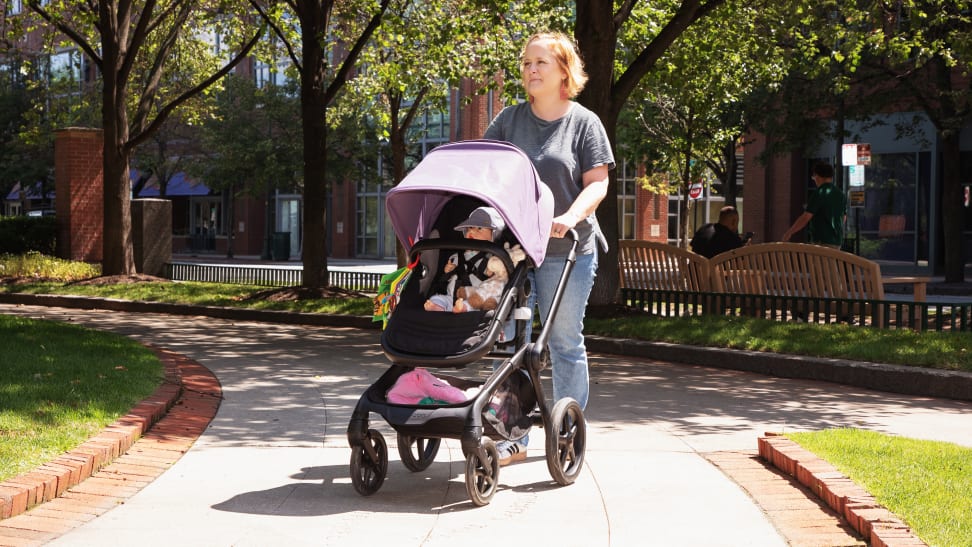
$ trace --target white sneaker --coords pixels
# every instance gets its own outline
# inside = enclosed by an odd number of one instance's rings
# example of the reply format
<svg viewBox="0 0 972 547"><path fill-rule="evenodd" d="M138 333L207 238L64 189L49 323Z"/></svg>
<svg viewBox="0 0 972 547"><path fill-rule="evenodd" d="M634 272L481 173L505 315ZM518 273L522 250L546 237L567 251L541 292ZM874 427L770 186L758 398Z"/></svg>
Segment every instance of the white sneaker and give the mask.
<svg viewBox="0 0 972 547"><path fill-rule="evenodd" d="M525 460L527 456L527 445L517 442L504 442L498 447L499 461L499 466L505 466L511 463Z"/></svg>

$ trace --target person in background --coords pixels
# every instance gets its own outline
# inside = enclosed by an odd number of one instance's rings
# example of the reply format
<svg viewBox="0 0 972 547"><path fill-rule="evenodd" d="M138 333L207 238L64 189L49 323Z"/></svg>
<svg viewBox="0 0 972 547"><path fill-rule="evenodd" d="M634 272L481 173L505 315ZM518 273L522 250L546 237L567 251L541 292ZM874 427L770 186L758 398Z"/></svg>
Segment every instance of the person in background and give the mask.
<svg viewBox="0 0 972 547"><path fill-rule="evenodd" d="M814 165L811 176L817 188L810 194L803 212L782 236L782 241L789 241L795 233L808 226L808 242L840 249L843 242L843 229L846 218L847 204L846 195L832 184L834 170L832 166L823 162Z"/></svg>
<svg viewBox="0 0 972 547"><path fill-rule="evenodd" d="M606 245L595 216L595 210L607 194L609 171L616 165L606 130L597 115L572 100L582 89L588 79L573 41L562 33L542 32L529 37L520 55L521 83L529 100L502 110L486 130L483 138L509 142L523 150L531 160L541 179L551 190L555 201L554 215L546 257L542 265L530 274L530 285L534 288L528 305L539 304L541 321L546 319L572 243L566 236L572 228L578 237L576 262L564 291L548 343L551 355L554 401L570 396L585 408L589 397L589 371L583 329L584 314L596 274L598 244ZM498 446L501 465L525 459L528 441L526 437L517 442L503 442Z"/></svg>
<svg viewBox="0 0 972 547"><path fill-rule="evenodd" d="M705 224L697 230L690 243L693 252L708 258L727 251L738 248L750 242L752 234L748 233L745 241L738 235L739 215L735 207L731 206L725 206L720 211L718 222Z"/></svg>

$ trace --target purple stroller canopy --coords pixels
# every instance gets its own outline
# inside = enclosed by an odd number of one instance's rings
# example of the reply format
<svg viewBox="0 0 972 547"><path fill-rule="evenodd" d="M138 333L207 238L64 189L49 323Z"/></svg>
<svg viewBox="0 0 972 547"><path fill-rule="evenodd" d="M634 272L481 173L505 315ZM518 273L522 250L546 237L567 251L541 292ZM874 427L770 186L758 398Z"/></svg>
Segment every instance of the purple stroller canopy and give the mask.
<svg viewBox="0 0 972 547"><path fill-rule="evenodd" d="M539 266L544 259L553 216L553 198L549 189L539 178L530 160L521 150L510 143L484 140L474 140L446 144L433 149L404 179L400 184L386 194L386 207L396 234L408 252L412 243L428 237L436 220L447 202L458 194L478 198L499 212L527 255Z"/></svg>

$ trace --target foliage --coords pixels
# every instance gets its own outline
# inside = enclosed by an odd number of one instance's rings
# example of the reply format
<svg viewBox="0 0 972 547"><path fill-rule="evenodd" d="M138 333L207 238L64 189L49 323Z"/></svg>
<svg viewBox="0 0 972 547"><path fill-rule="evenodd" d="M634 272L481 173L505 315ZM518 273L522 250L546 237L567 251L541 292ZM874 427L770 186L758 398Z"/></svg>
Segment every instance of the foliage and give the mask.
<svg viewBox="0 0 972 547"><path fill-rule="evenodd" d="M4 341L3 365L0 372L0 481L16 476L71 450L130 410L138 402L149 396L163 380L163 371L158 359L151 351L133 340L114 334L100 332L69 324L0 315L0 336Z"/></svg>
<svg viewBox="0 0 972 547"><path fill-rule="evenodd" d="M99 3L28 1L27 5L51 37L50 47L70 45L81 51L101 75L101 111L105 142L103 151L105 208L104 252L103 267L108 274L129 274L135 272L131 232L129 166L136 147L152 136L173 112L204 91L241 61L261 34L253 31L247 5L241 2L222 2L217 10L190 0L173 0L161 6L153 1ZM184 112L184 119L191 120L192 114ZM227 53L226 43L236 50Z"/></svg>
<svg viewBox="0 0 972 547"><path fill-rule="evenodd" d="M968 496L972 488L972 448L944 442L923 440L894 436L872 431L853 429L829 429L824 431L789 433L787 437L824 459L872 494L877 502L904 520L927 545L968 545L972 534L972 497Z"/></svg>
<svg viewBox="0 0 972 547"><path fill-rule="evenodd" d="M0 254L8 253L19 254L31 251L50 254L54 254L57 232L56 218L50 216L44 217L33 217L19 216L17 217L0 217Z"/></svg>
<svg viewBox="0 0 972 547"><path fill-rule="evenodd" d="M301 161L301 124L297 100L292 89L271 85L259 89L251 79L233 75L225 77L221 89L214 93L212 111L202 122L200 129L201 154L195 157L189 167L190 171L204 180L212 190L229 189L257 197L273 188L292 192L299 189L301 173L296 167Z"/></svg>
<svg viewBox="0 0 972 547"><path fill-rule="evenodd" d="M29 252L24 254L0 254L0 278L32 278L68 282L95 277L100 274L100 267L83 262L60 259L37 252Z"/></svg>

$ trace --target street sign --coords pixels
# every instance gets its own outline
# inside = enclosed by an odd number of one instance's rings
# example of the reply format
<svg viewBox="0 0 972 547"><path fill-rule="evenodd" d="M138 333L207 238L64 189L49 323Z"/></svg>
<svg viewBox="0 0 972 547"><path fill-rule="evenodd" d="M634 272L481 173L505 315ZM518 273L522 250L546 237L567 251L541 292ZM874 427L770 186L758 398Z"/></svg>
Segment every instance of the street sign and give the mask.
<svg viewBox="0 0 972 547"><path fill-rule="evenodd" d="M871 161L871 145L868 143L858 143L857 146L857 162L856 160L857 165L865 166L870 165Z"/></svg>
<svg viewBox="0 0 972 547"><path fill-rule="evenodd" d="M703 191L703 187L702 183L693 183L689 185L688 193L690 200L697 200L701 198Z"/></svg>
<svg viewBox="0 0 972 547"><path fill-rule="evenodd" d="M865 192L862 190L851 190L849 193L849 204L851 208L860 208L864 207L865 201Z"/></svg>
<svg viewBox="0 0 972 547"><path fill-rule="evenodd" d="M857 144L852 143L848 144L842 144L842 165L844 166L857 165Z"/></svg>
<svg viewBox="0 0 972 547"><path fill-rule="evenodd" d="M849 174L849 187L862 187L865 183L865 165L852 165L848 166Z"/></svg>

